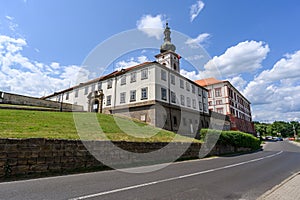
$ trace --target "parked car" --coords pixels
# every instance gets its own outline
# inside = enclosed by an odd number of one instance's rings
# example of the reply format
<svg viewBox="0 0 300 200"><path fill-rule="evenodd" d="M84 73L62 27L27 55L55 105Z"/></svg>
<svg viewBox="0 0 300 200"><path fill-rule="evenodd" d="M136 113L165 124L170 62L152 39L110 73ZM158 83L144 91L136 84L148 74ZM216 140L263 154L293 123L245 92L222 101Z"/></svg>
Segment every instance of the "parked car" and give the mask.
<svg viewBox="0 0 300 200"><path fill-rule="evenodd" d="M288 138L290 141L294 141L296 139L294 137L290 137Z"/></svg>
<svg viewBox="0 0 300 200"><path fill-rule="evenodd" d="M273 140L276 141L282 141L284 140L280 137L273 137Z"/></svg>

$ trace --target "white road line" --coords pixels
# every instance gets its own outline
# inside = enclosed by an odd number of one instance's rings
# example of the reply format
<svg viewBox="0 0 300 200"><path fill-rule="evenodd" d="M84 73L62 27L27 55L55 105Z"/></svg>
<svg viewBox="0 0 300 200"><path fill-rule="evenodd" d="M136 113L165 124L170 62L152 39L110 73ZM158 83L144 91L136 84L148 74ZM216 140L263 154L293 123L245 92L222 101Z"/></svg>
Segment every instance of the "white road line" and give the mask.
<svg viewBox="0 0 300 200"><path fill-rule="evenodd" d="M135 185L117 189L111 190L93 194L83 196L70 199L71 200L80 200L97 197L105 195L119 192L134 189L144 187L152 185L171 181L185 178L199 175L217 171L225 169L231 168L250 163L259 161L276 156L281 154L284 151L280 151L280 152L267 156L238 163L225 166L208 170L198 172L184 175L176 177L165 179L160 180L146 183Z"/></svg>

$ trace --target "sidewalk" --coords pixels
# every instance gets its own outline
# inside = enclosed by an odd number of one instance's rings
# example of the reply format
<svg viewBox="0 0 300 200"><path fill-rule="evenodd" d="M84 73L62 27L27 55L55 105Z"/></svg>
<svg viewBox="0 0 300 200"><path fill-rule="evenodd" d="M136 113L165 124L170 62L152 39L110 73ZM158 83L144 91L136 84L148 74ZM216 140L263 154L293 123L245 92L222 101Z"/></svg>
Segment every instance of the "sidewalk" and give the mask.
<svg viewBox="0 0 300 200"><path fill-rule="evenodd" d="M268 191L260 197L259 196L258 200L296 200L300 199L300 172L290 177L284 181L280 184Z"/></svg>
<svg viewBox="0 0 300 200"><path fill-rule="evenodd" d="M300 172L299 172L288 178L280 184L268 191L260 197L259 196L258 200L300 200ZM300 146L300 143L296 142L290 142L296 145Z"/></svg>

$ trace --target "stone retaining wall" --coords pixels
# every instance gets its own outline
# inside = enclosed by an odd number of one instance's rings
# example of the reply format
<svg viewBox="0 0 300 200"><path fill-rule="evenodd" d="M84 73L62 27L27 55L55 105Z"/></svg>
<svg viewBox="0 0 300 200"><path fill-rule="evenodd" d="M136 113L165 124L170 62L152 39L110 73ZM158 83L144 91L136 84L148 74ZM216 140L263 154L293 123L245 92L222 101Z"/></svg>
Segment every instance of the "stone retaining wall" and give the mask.
<svg viewBox="0 0 300 200"><path fill-rule="evenodd" d="M190 146L185 143L147 143L125 142L95 141L64 140L48 139L37 139L0 139L0 179L19 176L38 175L48 173L65 173L71 171L105 167L105 165L116 167L128 167L165 162L169 162L180 159L190 159L199 157L199 151L202 145L198 143L194 143ZM237 149L231 146L221 146L217 145L210 151L209 155L217 155L229 153L233 153L237 151L248 151L251 149L245 148L241 149ZM138 157L144 154L146 157ZM97 160L94 156L101 160L101 162Z"/></svg>
<svg viewBox="0 0 300 200"><path fill-rule="evenodd" d="M78 105L74 105L65 103L55 102L56 101L45 100L38 98L31 97L3 92L0 91L0 103L5 104L9 104L27 106L31 106L44 107L58 110L62 109L62 111L83 111L83 107Z"/></svg>

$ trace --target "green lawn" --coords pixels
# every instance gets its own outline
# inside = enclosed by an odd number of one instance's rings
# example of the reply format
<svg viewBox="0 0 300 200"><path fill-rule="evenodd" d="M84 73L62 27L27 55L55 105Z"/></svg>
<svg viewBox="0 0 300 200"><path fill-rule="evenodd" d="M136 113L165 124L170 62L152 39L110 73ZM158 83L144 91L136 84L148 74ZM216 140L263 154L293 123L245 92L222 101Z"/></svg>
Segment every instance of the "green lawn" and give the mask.
<svg viewBox="0 0 300 200"><path fill-rule="evenodd" d="M73 113L69 112L28 111L24 110L12 110L0 109L0 138L41 138L64 139L102 140L125 141L139 141L154 142L158 141L165 142L175 141L182 142L200 142L200 141L190 138L178 135L172 132L156 128L137 121L132 121L127 118L110 115L89 113L75 113L75 123L74 120Z"/></svg>

